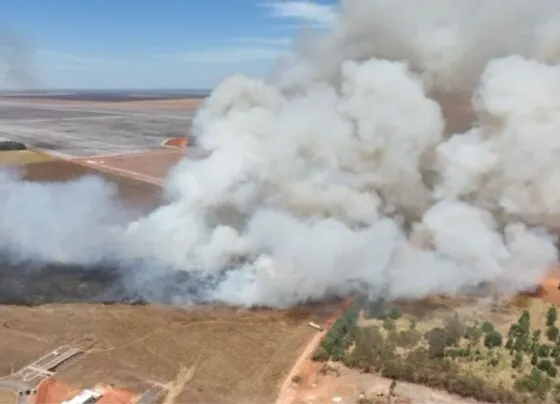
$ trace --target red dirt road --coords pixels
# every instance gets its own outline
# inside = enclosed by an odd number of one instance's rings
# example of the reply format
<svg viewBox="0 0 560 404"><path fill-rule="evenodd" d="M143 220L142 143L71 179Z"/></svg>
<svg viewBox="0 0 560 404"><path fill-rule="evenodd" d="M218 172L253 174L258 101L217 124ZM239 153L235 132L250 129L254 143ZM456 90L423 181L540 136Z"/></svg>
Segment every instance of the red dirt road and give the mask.
<svg viewBox="0 0 560 404"><path fill-rule="evenodd" d="M315 378L321 365L311 360L311 357L319 345L324 335L330 328L334 322L348 307L352 303L352 299L347 299L336 306L333 314L325 321L321 325L324 331L318 331L311 339L281 385L279 394L275 404L291 404L295 402L299 391L299 386L310 386ZM301 384L294 383L293 379L298 374L301 378Z"/></svg>
<svg viewBox="0 0 560 404"><path fill-rule="evenodd" d="M182 158L182 151L178 149L173 149L169 148L136 153L104 156L98 156L90 158L71 159L76 163L94 168L101 171L113 173L126 176L157 185L162 185L168 173L169 169L177 163Z"/></svg>

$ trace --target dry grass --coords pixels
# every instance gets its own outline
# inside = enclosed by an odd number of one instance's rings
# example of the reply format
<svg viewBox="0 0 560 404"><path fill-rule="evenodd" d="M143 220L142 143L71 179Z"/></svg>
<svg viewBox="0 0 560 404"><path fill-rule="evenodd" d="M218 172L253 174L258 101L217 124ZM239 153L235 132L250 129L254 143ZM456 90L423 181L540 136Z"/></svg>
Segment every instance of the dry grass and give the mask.
<svg viewBox="0 0 560 404"><path fill-rule="evenodd" d="M0 403L5 404L13 403L17 401L17 396L13 391L0 388Z"/></svg>
<svg viewBox="0 0 560 404"><path fill-rule="evenodd" d="M314 331L306 325L307 321L321 321L321 316L306 310L287 312L260 310L242 311L226 308L203 308L191 310L151 306L112 306L71 304L73 305L49 305L33 308L9 306L0 306L2 322L0 330L0 374L10 373L10 363L19 368L49 350L64 343L83 348L87 353L79 362L60 371L57 377L63 382L79 387L88 387L99 382L108 383L140 393L154 383L165 385L176 380L181 368L190 368L196 362L196 371L177 398L177 402L205 402L230 403L272 402L280 384Z"/></svg>
<svg viewBox="0 0 560 404"><path fill-rule="evenodd" d="M0 165L14 165L25 164L38 163L50 161L54 160L54 157L48 155L43 153L26 150L19 151L0 151Z"/></svg>

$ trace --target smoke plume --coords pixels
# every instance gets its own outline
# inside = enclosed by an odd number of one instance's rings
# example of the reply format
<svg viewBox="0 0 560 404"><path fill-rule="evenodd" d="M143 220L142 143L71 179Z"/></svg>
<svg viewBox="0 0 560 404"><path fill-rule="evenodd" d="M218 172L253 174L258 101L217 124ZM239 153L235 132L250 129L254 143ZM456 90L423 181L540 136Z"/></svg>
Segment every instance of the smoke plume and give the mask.
<svg viewBox="0 0 560 404"><path fill-rule="evenodd" d="M37 89L41 87L40 83L34 75L31 61L33 53L29 43L25 39L24 37L12 31L0 26L0 70L3 74L6 83L11 87L28 90L31 89Z"/></svg>
<svg viewBox="0 0 560 404"><path fill-rule="evenodd" d="M202 300L244 305L267 305L280 307L358 292L382 293L392 298L418 298L433 293L458 293L484 283L493 283L502 290L512 292L531 288L557 260L556 235L560 229L560 66L560 3L546 0L474 0L459 3L441 0L342 0L338 20L330 31L301 39L294 56L279 61L266 81L236 75L223 81L205 101L192 124L198 146L210 153L204 160L186 158L171 170L166 185L167 204L146 216L126 224L111 219L121 214L100 182L90 179L60 186L29 184L9 178L0 180L5 197L0 198L0 245L11 256L75 264L116 263L126 274L127 282L142 298L192 302L192 290L199 284ZM468 132L444 135L446 120L433 96L439 93L472 95L476 121ZM25 218L11 220L25 207ZM168 279L188 279L185 285Z"/></svg>

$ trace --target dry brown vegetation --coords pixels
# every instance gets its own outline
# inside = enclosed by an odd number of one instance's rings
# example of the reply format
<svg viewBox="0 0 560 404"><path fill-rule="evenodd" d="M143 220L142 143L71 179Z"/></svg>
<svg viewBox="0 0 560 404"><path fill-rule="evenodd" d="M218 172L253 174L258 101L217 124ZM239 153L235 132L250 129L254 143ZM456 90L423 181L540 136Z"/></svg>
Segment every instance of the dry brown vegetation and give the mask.
<svg viewBox="0 0 560 404"><path fill-rule="evenodd" d="M185 309L166 307L142 306L72 304L68 305L47 305L35 307L0 306L2 321L0 331L0 375L9 373L12 365L16 368L23 366L44 353L62 344L69 344L85 350L85 356L70 366L62 368L56 376L63 382L78 387L86 387L99 383L110 383L139 393L154 383L166 385L183 381L181 369L194 369L178 395L178 402L208 402L231 403L272 402L279 385L314 332L306 325L306 321L322 321L320 316L304 308L288 312L261 310L244 311L227 308L208 308Z"/></svg>
<svg viewBox="0 0 560 404"><path fill-rule="evenodd" d="M0 388L0 403L4 404L15 403L17 398L17 396L13 391Z"/></svg>

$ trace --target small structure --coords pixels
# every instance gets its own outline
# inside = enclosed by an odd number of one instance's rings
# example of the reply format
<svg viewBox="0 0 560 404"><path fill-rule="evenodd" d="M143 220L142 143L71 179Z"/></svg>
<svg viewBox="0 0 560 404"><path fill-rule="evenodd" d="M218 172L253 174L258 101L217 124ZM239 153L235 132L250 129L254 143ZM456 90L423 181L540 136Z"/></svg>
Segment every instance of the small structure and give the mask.
<svg viewBox="0 0 560 404"><path fill-rule="evenodd" d="M85 389L75 396L69 400L63 401L62 404L93 404L102 397L102 393L94 390Z"/></svg>

